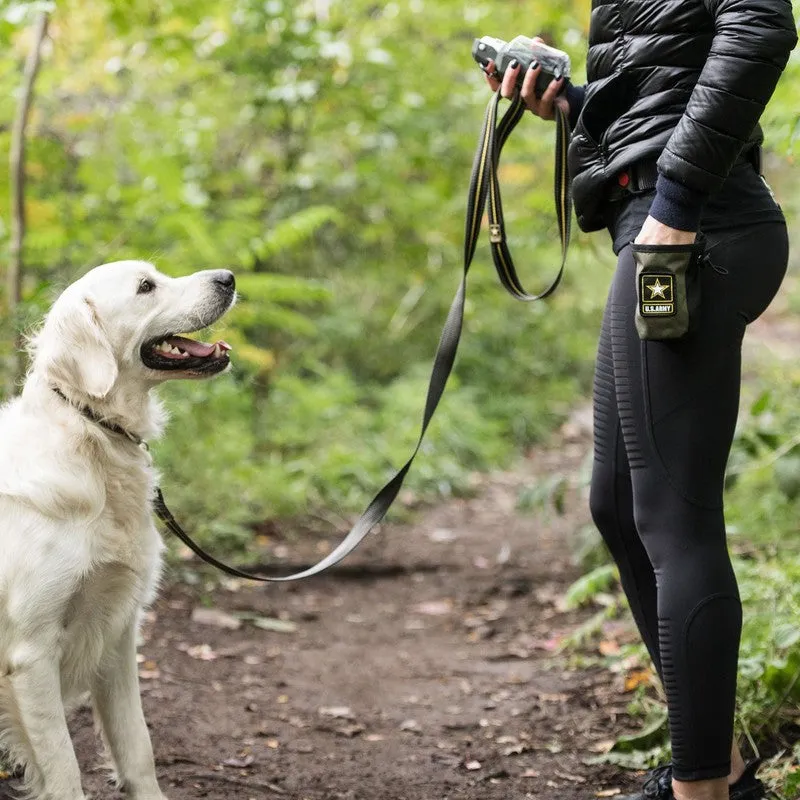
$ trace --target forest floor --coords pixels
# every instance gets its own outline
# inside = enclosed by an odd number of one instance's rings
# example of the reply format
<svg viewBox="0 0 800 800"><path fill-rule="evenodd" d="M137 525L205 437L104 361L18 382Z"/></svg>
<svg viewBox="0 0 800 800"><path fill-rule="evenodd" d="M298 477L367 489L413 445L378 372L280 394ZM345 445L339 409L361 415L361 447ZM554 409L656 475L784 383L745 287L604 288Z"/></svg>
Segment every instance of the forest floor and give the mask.
<svg viewBox="0 0 800 800"><path fill-rule="evenodd" d="M413 525L387 525L343 565L314 580L266 589L232 581L213 588L203 580L191 586L173 570L144 626L139 668L143 701L153 740L160 783L170 800L289 797L293 800L409 800L545 798L563 800L616 796L641 780L635 774L584 762L609 748L616 736L640 726L626 716L625 676L600 668L574 668L558 647L589 615L564 610L563 593L581 572L571 561L575 532L589 521L581 488L568 489L565 514L518 511L519 493L543 476L578 474L589 448L586 410L574 417L550 449L533 451L516 472L479 478L474 495L421 512ZM123 797L107 783L88 707L73 716L72 727L87 789L95 800ZM310 535L287 543L273 530L266 548L288 567L314 561L332 542ZM615 622L608 648L632 636L628 627Z"/></svg>

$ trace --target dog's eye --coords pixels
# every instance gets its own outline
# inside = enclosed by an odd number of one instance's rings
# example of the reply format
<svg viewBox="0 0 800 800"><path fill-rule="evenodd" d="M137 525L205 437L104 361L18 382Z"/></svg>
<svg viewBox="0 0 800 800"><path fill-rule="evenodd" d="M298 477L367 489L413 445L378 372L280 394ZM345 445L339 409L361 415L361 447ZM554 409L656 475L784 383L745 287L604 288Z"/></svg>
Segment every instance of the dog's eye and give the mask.
<svg viewBox="0 0 800 800"><path fill-rule="evenodd" d="M152 292L155 288L155 284L147 279L142 279L139 284L137 291L137 294L146 294Z"/></svg>

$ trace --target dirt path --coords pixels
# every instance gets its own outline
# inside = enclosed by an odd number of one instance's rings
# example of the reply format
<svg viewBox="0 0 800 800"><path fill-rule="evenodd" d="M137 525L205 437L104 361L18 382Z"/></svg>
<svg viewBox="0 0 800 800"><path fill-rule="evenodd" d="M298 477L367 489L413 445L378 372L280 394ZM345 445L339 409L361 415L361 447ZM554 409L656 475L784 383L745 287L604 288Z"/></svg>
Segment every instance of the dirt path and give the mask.
<svg viewBox="0 0 800 800"><path fill-rule="evenodd" d="M243 585L207 591L176 582L163 591L143 634L141 673L145 712L152 730L160 781L171 800L198 798L290 798L294 800L411 800L544 798L566 800L610 796L636 779L608 767L587 767L582 761L628 727L619 677L600 670L571 671L554 647L587 616L559 611L559 597L579 572L570 562L570 536L586 521L585 502L573 490L567 515L548 519L515 511L519 489L540 476L577 469L586 451L586 441L530 458L527 473L486 478L475 499L451 502L422 515L416 525L384 529L339 571L310 582L267 590ZM96 800L122 797L106 783L88 710L82 710L72 722L88 790ZM220 624L243 612L286 631L264 630L247 621L237 631L192 619L198 608ZM307 553L287 552L287 562L297 563L315 555L306 541Z"/></svg>

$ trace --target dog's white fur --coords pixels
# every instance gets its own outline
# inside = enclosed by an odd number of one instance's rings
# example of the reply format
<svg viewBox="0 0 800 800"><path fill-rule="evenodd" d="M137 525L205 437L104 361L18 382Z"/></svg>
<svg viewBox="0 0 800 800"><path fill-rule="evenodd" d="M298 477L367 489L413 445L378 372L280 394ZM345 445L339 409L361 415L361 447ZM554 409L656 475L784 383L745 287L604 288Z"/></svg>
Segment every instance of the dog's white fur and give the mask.
<svg viewBox="0 0 800 800"><path fill-rule="evenodd" d="M156 780L152 748L141 706L136 661L136 636L141 610L153 599L159 575L162 543L151 519L151 502L156 478L149 455L127 438L106 430L80 413L82 406L148 441L159 434L166 417L150 390L164 379L198 375L150 370L141 362L140 347L153 338L197 330L215 321L234 301L217 280L222 273L208 271L177 279L167 278L146 262L128 261L99 266L67 288L55 303L32 343L32 365L21 395L0 410L0 744L25 771L25 788L31 796L45 800L83 800L78 763L68 734L65 709L89 692L118 780L132 800L165 800ZM138 293L143 278L157 286L150 293ZM52 391L57 385L69 402Z"/></svg>

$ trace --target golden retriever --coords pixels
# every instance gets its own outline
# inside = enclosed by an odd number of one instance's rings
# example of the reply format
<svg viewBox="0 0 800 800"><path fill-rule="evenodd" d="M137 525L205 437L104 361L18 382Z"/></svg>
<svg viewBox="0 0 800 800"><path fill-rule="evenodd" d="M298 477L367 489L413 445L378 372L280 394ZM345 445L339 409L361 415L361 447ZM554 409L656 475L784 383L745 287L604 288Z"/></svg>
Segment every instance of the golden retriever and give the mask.
<svg viewBox="0 0 800 800"><path fill-rule="evenodd" d="M146 449L138 444L159 435L166 417L151 389L167 379L208 377L224 371L229 365L227 344L208 345L177 335L200 330L218 320L235 302L235 277L227 270L210 270L175 279L159 274L149 262L123 261L98 266L65 290L55 302L31 343L32 363L21 395L0 409L0 745L24 771L25 791L42 800L82 800L85 796L66 721L66 710L89 692L119 782L131 800L165 800L156 780L152 748L141 705L136 662L136 634L142 609L152 600L159 577L162 543L150 515L157 477Z"/></svg>

